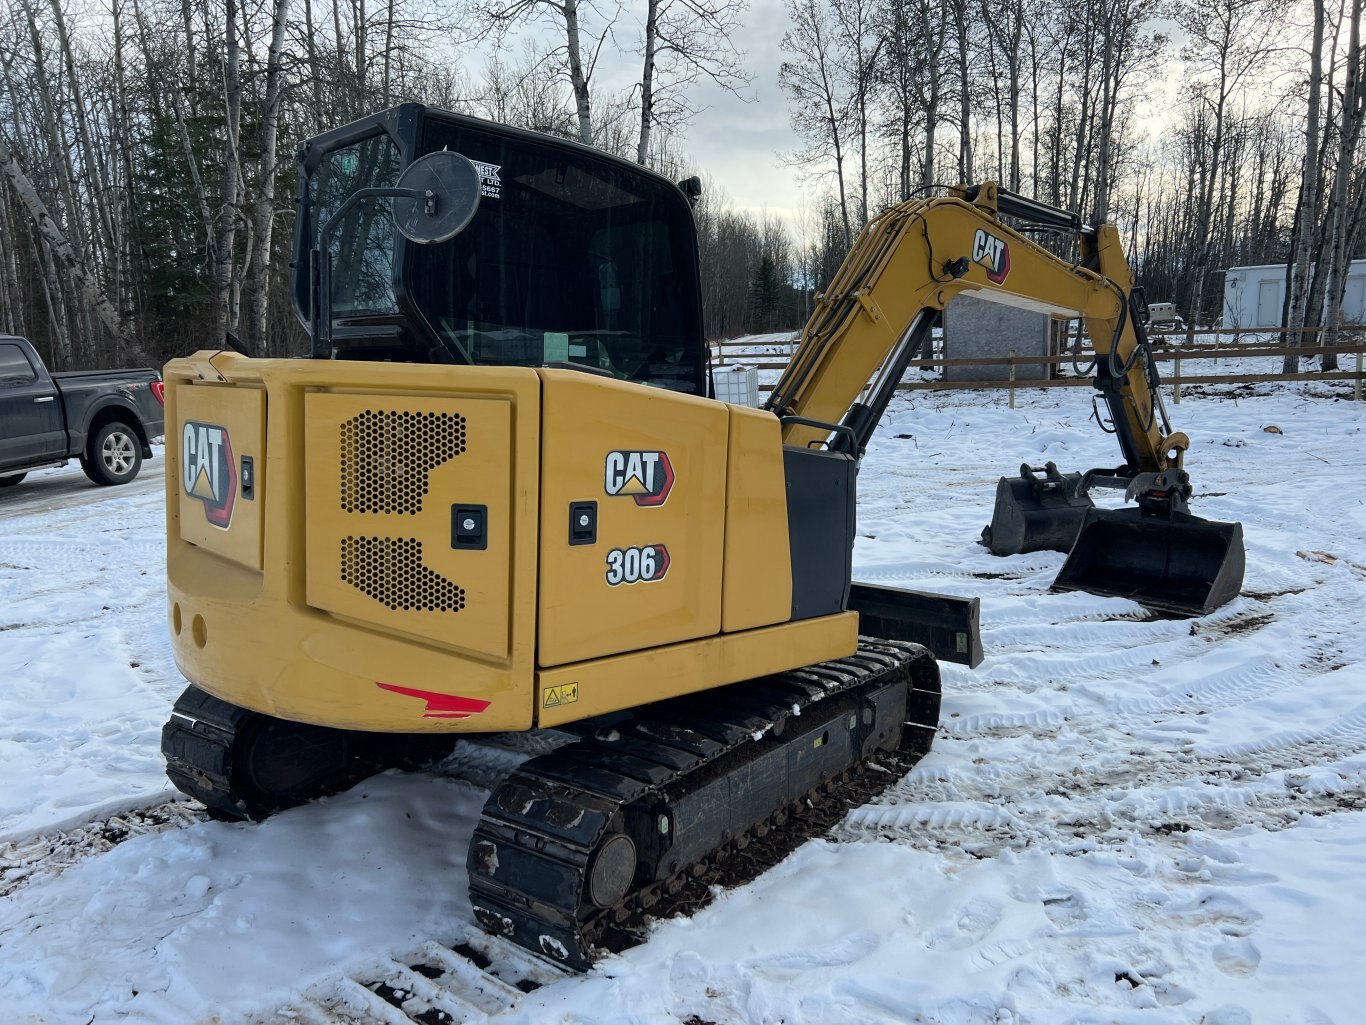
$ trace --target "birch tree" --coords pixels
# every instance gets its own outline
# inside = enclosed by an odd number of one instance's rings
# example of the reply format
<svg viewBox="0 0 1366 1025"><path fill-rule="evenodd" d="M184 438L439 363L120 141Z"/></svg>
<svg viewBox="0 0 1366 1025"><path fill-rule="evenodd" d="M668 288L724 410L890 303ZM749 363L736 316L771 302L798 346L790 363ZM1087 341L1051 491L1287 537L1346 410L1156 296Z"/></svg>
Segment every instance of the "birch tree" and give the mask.
<svg viewBox="0 0 1366 1025"><path fill-rule="evenodd" d="M1296 230L1287 280L1287 295L1288 301L1286 342L1292 347L1303 350L1310 340L1305 331L1309 308L1311 265L1315 218L1319 192L1319 162L1322 92L1324 83L1323 64L1323 50L1326 24L1326 0L1313 0L1313 29L1310 41L1310 61L1307 108L1305 118L1305 166L1300 186L1296 220ZM1298 357L1288 352L1283 361L1283 372L1289 374L1298 370Z"/></svg>
<svg viewBox="0 0 1366 1025"><path fill-rule="evenodd" d="M741 33L741 20L749 0L646 0L646 15L643 28L641 76L639 86L640 118L635 160L644 166L649 160L655 127L678 128L697 113L686 96L691 88L704 79L738 96L753 78L743 67L744 53L735 47L733 39Z"/></svg>
<svg viewBox="0 0 1366 1025"><path fill-rule="evenodd" d="M248 343L264 349L268 301L268 274L272 253L271 243L275 214L276 153L283 81L282 58L290 0L274 0L272 8L272 30L267 59L265 90L261 113L261 149L257 164L257 195L254 214L254 244L247 283L249 309L246 335ZM389 86L386 69L385 90Z"/></svg>
<svg viewBox="0 0 1366 1025"><path fill-rule="evenodd" d="M841 75L832 20L818 0L785 0L791 26L782 39L782 49L795 58L783 62L779 71L779 83L790 98L792 128L807 141L806 149L790 158L795 163L814 163L818 166L828 160L833 161L833 174L838 192L838 206L846 250L852 244L853 232L849 211L845 166L851 102Z"/></svg>
<svg viewBox="0 0 1366 1025"><path fill-rule="evenodd" d="M73 282L113 339L122 339L124 329L117 311L104 292L95 276L72 246L53 218L11 149L0 134L0 171L18 198L28 211L36 230L51 253L57 269Z"/></svg>
<svg viewBox="0 0 1366 1025"><path fill-rule="evenodd" d="M1352 232L1352 209L1348 188L1356 172L1356 149L1366 108L1361 81L1362 70L1361 25L1363 14L1363 0L1350 0L1349 39L1339 132L1339 143L1329 210L1330 238L1328 249L1329 264L1325 287L1327 299L1321 339L1323 370L1336 370L1337 354L1329 350L1338 343L1341 323L1341 306L1349 268L1350 254L1348 240Z"/></svg>
<svg viewBox="0 0 1366 1025"><path fill-rule="evenodd" d="M555 52L562 60L574 97L579 140L587 146L595 143L591 81L598 58L619 13L619 8L599 26L593 29L585 28L583 17L585 12L594 13L594 9L578 0L513 0L509 3L487 3L480 0L471 9L477 28L472 38L502 38L520 26L536 24L553 29L564 41L563 46L556 46Z"/></svg>

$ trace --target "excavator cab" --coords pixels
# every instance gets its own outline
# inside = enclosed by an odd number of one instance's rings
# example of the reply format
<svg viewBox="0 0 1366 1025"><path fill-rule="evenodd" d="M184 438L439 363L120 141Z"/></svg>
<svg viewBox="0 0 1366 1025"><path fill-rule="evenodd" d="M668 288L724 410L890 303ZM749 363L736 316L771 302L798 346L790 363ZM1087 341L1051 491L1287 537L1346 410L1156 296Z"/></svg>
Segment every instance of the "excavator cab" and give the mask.
<svg viewBox="0 0 1366 1025"><path fill-rule="evenodd" d="M312 337L314 358L477 366L532 367L561 364L622 380L695 395L706 394L706 364L695 237L689 201L674 183L649 171L568 142L419 105L404 104L315 137L301 146L293 309ZM390 206L397 179L414 161L442 152L463 155L474 167L479 212L455 236L440 240L411 238L396 226Z"/></svg>

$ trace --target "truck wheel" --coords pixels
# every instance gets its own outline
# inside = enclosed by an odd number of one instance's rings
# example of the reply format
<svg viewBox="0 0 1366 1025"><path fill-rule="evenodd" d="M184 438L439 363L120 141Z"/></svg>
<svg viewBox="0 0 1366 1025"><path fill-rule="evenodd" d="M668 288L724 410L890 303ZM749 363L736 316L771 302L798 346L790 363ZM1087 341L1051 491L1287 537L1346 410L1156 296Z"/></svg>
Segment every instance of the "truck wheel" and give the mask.
<svg viewBox="0 0 1366 1025"><path fill-rule="evenodd" d="M20 483L26 476L26 472L12 475L0 477L0 488L12 487Z"/></svg>
<svg viewBox="0 0 1366 1025"><path fill-rule="evenodd" d="M127 483L136 477L142 462L141 443L132 428L120 421L112 421L101 427L90 439L86 453L81 459L82 468L91 481L99 485L118 485Z"/></svg>

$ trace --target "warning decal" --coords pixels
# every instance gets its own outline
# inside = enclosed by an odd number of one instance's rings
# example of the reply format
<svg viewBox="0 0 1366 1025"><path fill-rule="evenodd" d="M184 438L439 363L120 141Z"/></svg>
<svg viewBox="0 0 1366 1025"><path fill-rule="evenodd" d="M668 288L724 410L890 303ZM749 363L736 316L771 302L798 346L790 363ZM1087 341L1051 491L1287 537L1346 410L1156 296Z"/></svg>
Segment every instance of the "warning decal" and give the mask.
<svg viewBox="0 0 1366 1025"><path fill-rule="evenodd" d="M543 691L542 708L552 708L577 702L578 698L578 685L577 682L548 688Z"/></svg>

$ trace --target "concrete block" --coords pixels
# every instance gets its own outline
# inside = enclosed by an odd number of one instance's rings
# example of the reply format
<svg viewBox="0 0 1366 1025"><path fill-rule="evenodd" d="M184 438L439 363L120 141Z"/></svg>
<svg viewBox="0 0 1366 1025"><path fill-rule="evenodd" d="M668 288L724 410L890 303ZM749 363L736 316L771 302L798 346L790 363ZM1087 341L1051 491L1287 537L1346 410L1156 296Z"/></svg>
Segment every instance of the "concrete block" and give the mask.
<svg viewBox="0 0 1366 1025"><path fill-rule="evenodd" d="M1027 311L966 295L960 295L949 302L944 314L944 346L946 358L957 359L974 357L1043 356L1051 354L1051 318L1045 314ZM962 365L945 367L944 379L951 381L1007 380L1010 374L1008 365ZM1039 364L1016 366L1016 380L1038 380L1051 378L1051 367Z"/></svg>

